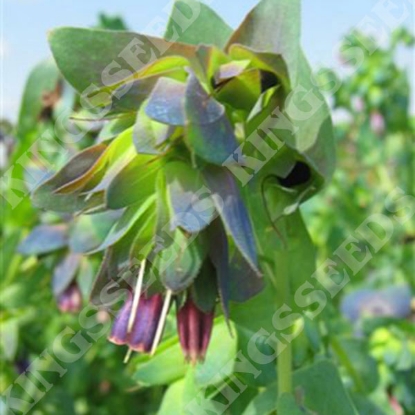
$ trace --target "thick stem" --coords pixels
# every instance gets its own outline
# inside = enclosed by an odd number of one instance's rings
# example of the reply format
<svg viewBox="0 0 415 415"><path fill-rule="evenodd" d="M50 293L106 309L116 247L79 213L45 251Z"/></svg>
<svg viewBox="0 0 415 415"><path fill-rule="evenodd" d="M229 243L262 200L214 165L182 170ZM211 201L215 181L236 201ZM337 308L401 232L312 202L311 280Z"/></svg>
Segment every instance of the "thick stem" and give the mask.
<svg viewBox="0 0 415 415"><path fill-rule="evenodd" d="M291 341L285 343L282 341L278 343L277 354L278 352L277 364L278 386L278 395L280 396L284 393L291 393L293 388L292 387L292 346ZM280 286L279 286L281 295L279 300L277 302L277 307L280 307L285 304L289 305L291 303L290 288L288 265L285 260L278 262L278 269L280 277L278 279Z"/></svg>

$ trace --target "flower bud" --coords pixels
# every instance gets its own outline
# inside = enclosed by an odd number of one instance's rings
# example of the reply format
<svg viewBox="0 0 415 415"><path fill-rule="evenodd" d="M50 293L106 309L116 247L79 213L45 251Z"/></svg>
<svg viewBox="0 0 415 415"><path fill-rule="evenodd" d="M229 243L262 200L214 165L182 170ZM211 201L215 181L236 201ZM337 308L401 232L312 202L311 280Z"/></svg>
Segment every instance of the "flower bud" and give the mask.
<svg viewBox="0 0 415 415"><path fill-rule="evenodd" d="M203 361L210 341L213 323L214 311L206 313L198 309L197 307L190 297L188 297L187 301L177 314L177 321L180 343L186 360L194 364L198 361Z"/></svg>
<svg viewBox="0 0 415 415"><path fill-rule="evenodd" d="M67 287L58 298L58 307L61 312L66 313L75 313L79 312L82 306L82 295L78 286L76 283L73 283Z"/></svg>

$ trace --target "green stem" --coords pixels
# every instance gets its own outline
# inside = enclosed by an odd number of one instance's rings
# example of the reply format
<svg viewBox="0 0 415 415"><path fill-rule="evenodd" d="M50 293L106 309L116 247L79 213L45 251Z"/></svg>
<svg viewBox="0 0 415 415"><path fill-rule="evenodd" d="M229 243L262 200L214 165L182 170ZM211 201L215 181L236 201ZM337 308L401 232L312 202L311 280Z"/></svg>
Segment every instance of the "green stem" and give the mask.
<svg viewBox="0 0 415 415"><path fill-rule="evenodd" d="M293 388L292 387L292 349L291 342L287 344L279 344L278 355L278 368L277 366L278 374L278 395L280 396L285 393L291 393Z"/></svg>
<svg viewBox="0 0 415 415"><path fill-rule="evenodd" d="M277 364L278 386L278 395L280 396L285 393L291 393L293 388L292 385L292 346L291 341L287 342L279 341L277 351L278 355ZM285 304L291 304L290 288L288 268L288 265L285 260L280 260L278 266L280 279L278 277L280 293L281 295L277 302L277 307L280 307Z"/></svg>

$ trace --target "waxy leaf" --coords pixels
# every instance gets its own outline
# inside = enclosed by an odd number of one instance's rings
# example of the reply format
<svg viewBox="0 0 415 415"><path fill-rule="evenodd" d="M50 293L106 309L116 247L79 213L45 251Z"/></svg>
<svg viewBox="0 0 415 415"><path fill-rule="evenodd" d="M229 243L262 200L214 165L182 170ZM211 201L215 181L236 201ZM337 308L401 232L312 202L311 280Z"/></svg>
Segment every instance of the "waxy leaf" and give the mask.
<svg viewBox="0 0 415 415"><path fill-rule="evenodd" d="M186 97L185 101L186 115L188 123L186 133L188 142L192 151L197 155L207 161L218 165L235 163L228 157L235 151L238 146L232 125L226 115L224 106L211 98L201 85L195 75L191 74L189 77L186 90Z"/></svg>
<svg viewBox="0 0 415 415"><path fill-rule="evenodd" d="M131 115L127 115L108 121L104 126L99 133L97 141L100 143L114 138L129 128L134 125L135 119L135 114Z"/></svg>
<svg viewBox="0 0 415 415"><path fill-rule="evenodd" d="M210 313L214 309L216 302L218 294L218 289L216 277L216 271L211 261L209 260L205 260L196 279L190 289L191 295L193 301L199 309L206 313Z"/></svg>
<svg viewBox="0 0 415 415"><path fill-rule="evenodd" d="M186 88L185 84L170 78L160 78L152 91L145 109L146 114L151 118L159 122L172 125L179 126L185 125L184 100Z"/></svg>
<svg viewBox="0 0 415 415"><path fill-rule="evenodd" d="M262 76L260 71L256 69L253 69L246 71L225 83L219 90L216 95L220 101L229 105L236 109L241 109L249 111L253 108L261 93L261 82Z"/></svg>
<svg viewBox="0 0 415 415"><path fill-rule="evenodd" d="M67 194L63 193L62 194L55 192L60 188L80 180L79 184L81 187L87 183L82 180L83 176L89 179L93 176L94 165L98 163L100 158L106 149L105 145L100 144L86 149L76 155L57 173L34 190L32 197L33 204L40 208L63 212L69 212L79 210L83 205L82 200L79 200L79 194L75 192Z"/></svg>
<svg viewBox="0 0 415 415"><path fill-rule="evenodd" d="M213 79L215 88L225 83L231 79L240 75L247 69L250 64L250 60L237 60L239 61L234 61L221 65L214 75Z"/></svg>
<svg viewBox="0 0 415 415"><path fill-rule="evenodd" d="M255 273L241 254L239 250L235 250L230 260L229 267L229 272L228 276L230 288L230 294L229 296L230 300L238 302L245 302L262 291L264 287L264 280Z"/></svg>
<svg viewBox="0 0 415 415"><path fill-rule="evenodd" d="M280 54L265 52L258 52L245 46L235 44L231 46L229 53L231 57L239 62L250 61L250 66L261 70L262 71L273 73L277 78L278 82L282 84L287 92L289 91L290 81L287 65L283 58ZM268 87L265 89L269 89L271 85L262 85Z"/></svg>
<svg viewBox="0 0 415 415"><path fill-rule="evenodd" d="M180 56L194 60L194 46L170 42L162 39L130 32L122 32L64 27L53 30L49 35L49 40L53 55L57 64L63 75L79 93L87 92L91 94L106 86L113 85L126 79L153 62L161 56Z"/></svg>
<svg viewBox="0 0 415 415"><path fill-rule="evenodd" d="M66 247L68 243L68 228L64 225L39 225L33 229L31 233L22 241L18 248L18 252L24 255L39 255L49 253Z"/></svg>
<svg viewBox="0 0 415 415"><path fill-rule="evenodd" d="M223 49L232 33L232 29L211 9L206 4L192 0L176 0L168 23L165 35L165 39L195 45L204 44L213 45Z"/></svg>
<svg viewBox="0 0 415 415"><path fill-rule="evenodd" d="M157 263L159 276L164 286L174 292L179 292L184 290L189 287L197 276L202 266L206 253L206 247L201 235L194 237L187 238L178 228L174 234L174 240L169 247L160 252Z"/></svg>
<svg viewBox="0 0 415 415"><path fill-rule="evenodd" d="M161 161L150 156L141 155L137 155L131 162L116 175L109 185L106 195L106 204L109 209L119 209L139 202L143 203L149 197L155 193L155 183L158 171L161 167Z"/></svg>
<svg viewBox="0 0 415 415"><path fill-rule="evenodd" d="M203 172L204 177L207 184L212 193L212 197L226 230L232 237L236 245L253 270L259 275L257 255L253 232L250 220L235 179L229 170L213 166L208 166Z"/></svg>
<svg viewBox="0 0 415 415"><path fill-rule="evenodd" d="M70 253L56 266L53 273L52 280L53 293L57 298L69 286L74 279L80 265L81 255L77 254Z"/></svg>
<svg viewBox="0 0 415 415"><path fill-rule="evenodd" d="M208 227L209 243L209 257L215 267L218 289L219 296L225 318L228 322L230 316L229 311L230 291L231 289L229 275L229 250L227 236L222 224L218 218Z"/></svg>
<svg viewBox="0 0 415 415"><path fill-rule="evenodd" d="M175 130L175 127L154 121L153 119L149 118L145 111L145 103L138 112L134 127L133 140L137 153L142 154L159 154L161 150L157 149L172 135Z"/></svg>
<svg viewBox="0 0 415 415"><path fill-rule="evenodd" d="M120 211L104 211L106 212L79 216L74 219L69 234L69 246L72 252L77 253L84 253L92 250L100 245L104 240L106 236L114 224L119 218L122 212Z"/></svg>
<svg viewBox="0 0 415 415"><path fill-rule="evenodd" d="M228 50L234 44L240 44L249 47L258 52L273 53L282 56L289 69L290 79L297 79L297 69L300 47L300 0L261 0L247 16L240 26L233 34L227 45Z"/></svg>
<svg viewBox="0 0 415 415"><path fill-rule="evenodd" d="M170 221L170 226L173 231L177 226L191 233L199 232L207 226L214 218L216 214L216 210L210 195L209 189L207 189L204 183L200 172L194 169L186 163L178 161L166 163L163 169L166 177L166 181L172 212L172 217Z"/></svg>
<svg viewBox="0 0 415 415"><path fill-rule="evenodd" d="M127 208L117 222L113 226L106 237L102 244L97 247L88 253L93 253L101 251L113 245L126 235L129 230L133 227L136 222L142 215L147 214L149 210L154 209L155 195L147 198L144 202L139 204L133 205Z"/></svg>

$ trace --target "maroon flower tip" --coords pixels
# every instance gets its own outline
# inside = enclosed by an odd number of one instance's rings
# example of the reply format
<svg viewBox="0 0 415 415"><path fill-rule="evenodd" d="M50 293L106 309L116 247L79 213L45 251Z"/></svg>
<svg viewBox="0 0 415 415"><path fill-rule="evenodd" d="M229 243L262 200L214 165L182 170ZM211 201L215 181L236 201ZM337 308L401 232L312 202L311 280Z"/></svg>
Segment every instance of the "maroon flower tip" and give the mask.
<svg viewBox="0 0 415 415"><path fill-rule="evenodd" d="M188 297L187 301L177 314L177 321L179 337L182 350L187 361L195 365L198 361L203 363L210 340L213 326L214 312L206 313L198 309L197 307L190 297Z"/></svg>
<svg viewBox="0 0 415 415"><path fill-rule="evenodd" d="M131 312L133 300L133 297L131 293L129 293L123 306L119 311L117 316L114 322L111 333L108 339L109 341L118 345L122 345L127 343L128 339L128 334L127 332L129 319Z"/></svg>
<svg viewBox="0 0 415 415"><path fill-rule="evenodd" d="M66 313L76 313L80 311L82 306L82 295L78 286L76 283L73 283L67 287L58 298L58 307L61 312Z"/></svg>

